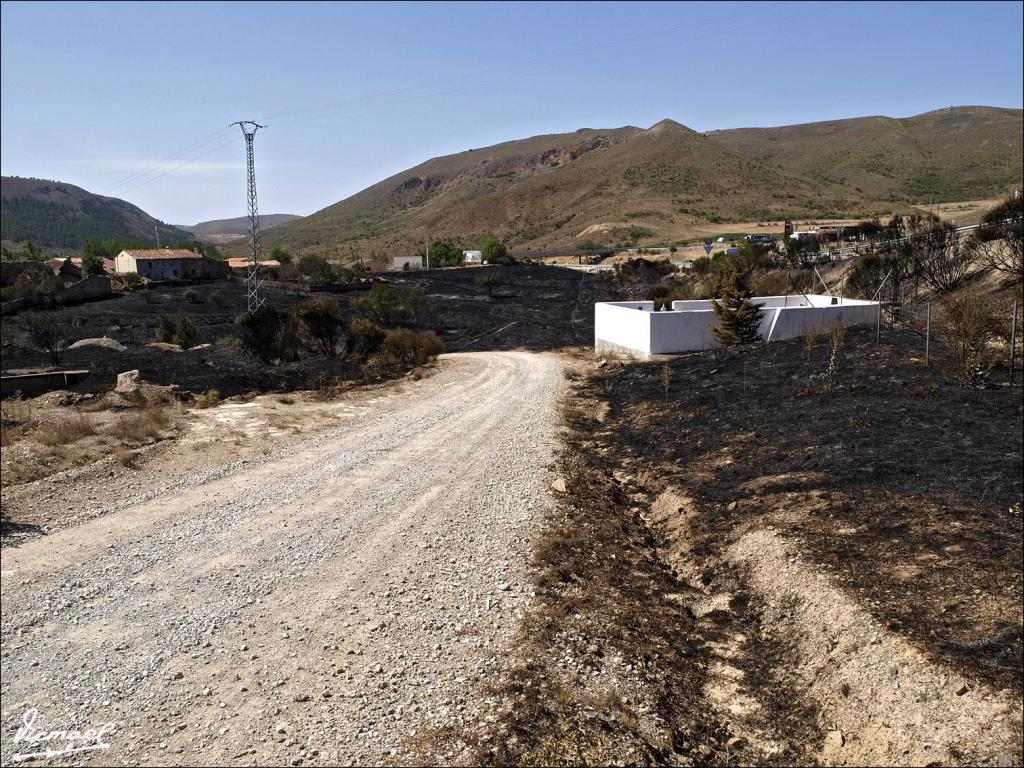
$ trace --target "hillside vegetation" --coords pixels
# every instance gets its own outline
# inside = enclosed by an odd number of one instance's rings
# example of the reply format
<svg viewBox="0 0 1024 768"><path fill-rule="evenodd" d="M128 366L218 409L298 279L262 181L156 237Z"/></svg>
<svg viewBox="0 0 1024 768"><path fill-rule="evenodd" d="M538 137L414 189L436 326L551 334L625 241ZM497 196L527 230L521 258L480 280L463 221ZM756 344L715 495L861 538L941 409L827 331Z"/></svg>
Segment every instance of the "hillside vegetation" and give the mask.
<svg viewBox="0 0 1024 768"><path fill-rule="evenodd" d="M161 245L175 245L191 239L188 233L160 221L126 201L91 193L79 187L61 182L17 177L3 177L0 186L0 239L6 242L21 243L30 240L47 248L60 249L79 249L88 240L124 240L156 245L155 227L159 231Z"/></svg>
<svg viewBox="0 0 1024 768"><path fill-rule="evenodd" d="M249 220L248 215L226 219L220 219L201 222L194 225L175 225L180 229L191 233L197 237L224 236L242 236L247 234L249 226ZM259 218L261 231L265 231L287 222L300 218L300 216L289 214L261 214Z"/></svg>
<svg viewBox="0 0 1024 768"><path fill-rule="evenodd" d="M426 237L453 239L466 247L480 247L491 235L501 238L517 250L628 242L631 230L647 242L684 239L700 224L791 218L861 217L909 210L910 204L993 197L1022 185L1022 111L967 106L908 118L864 118L767 129L742 129L701 134L668 119L645 130L633 127L539 136L436 158L387 179L307 217L273 229L265 243L340 258L354 258L378 250L388 253L414 253Z"/></svg>

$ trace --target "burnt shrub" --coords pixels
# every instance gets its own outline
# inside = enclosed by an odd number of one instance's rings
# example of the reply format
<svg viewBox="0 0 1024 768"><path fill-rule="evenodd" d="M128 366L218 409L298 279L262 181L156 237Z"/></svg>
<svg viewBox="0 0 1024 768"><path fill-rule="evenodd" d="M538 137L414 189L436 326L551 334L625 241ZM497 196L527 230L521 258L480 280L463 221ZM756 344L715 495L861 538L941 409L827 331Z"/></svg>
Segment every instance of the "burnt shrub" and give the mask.
<svg viewBox="0 0 1024 768"><path fill-rule="evenodd" d="M316 297L299 304L294 311L295 317L300 321L323 355L328 358L336 357L338 343L341 334L342 320L342 314L340 305L336 300L325 297Z"/></svg>

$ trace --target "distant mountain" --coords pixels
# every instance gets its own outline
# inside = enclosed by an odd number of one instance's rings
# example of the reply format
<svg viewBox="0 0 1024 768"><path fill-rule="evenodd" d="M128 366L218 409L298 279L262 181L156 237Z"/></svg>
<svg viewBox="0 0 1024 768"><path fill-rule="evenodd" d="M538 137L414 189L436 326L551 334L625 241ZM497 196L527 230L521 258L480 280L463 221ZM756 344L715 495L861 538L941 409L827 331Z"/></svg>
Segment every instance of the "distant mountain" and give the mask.
<svg viewBox="0 0 1024 768"><path fill-rule="evenodd" d="M187 231L198 237L215 236L230 236L247 235L249 226L249 220L247 216L232 218L206 221L193 225L174 225L181 229ZM261 214L259 218L261 231L266 231L286 222L301 218L297 215L287 214Z"/></svg>
<svg viewBox="0 0 1024 768"><path fill-rule="evenodd" d="M161 245L175 245L192 238L189 233L157 220L137 207L121 199L94 194L74 185L56 181L4 176L0 181L0 239L6 242L19 243L30 240L47 248L73 250L89 239L108 239L131 240L143 244L156 244L157 237L154 228L158 229Z"/></svg>
<svg viewBox="0 0 1024 768"><path fill-rule="evenodd" d="M870 117L770 128L750 128L712 132L707 135L721 145L791 173L820 182L832 182L852 187L859 195L908 203L990 198L1022 186L1022 110L983 107L960 107L937 110L909 118Z"/></svg>
<svg viewBox="0 0 1024 768"><path fill-rule="evenodd" d="M309 216L276 227L265 236L265 246L280 244L295 250L345 257L377 250L389 253L414 252L426 237L452 237L467 246L478 246L490 235L501 237L518 250L578 245L583 242L620 243L640 231L640 243L684 239L706 225L774 219L864 216L907 208L911 203L987 198L1022 186L1022 111L965 106L904 119L864 118L767 129L741 129L701 134L668 119L648 128L582 129L573 133L538 136L436 158L389 178Z"/></svg>

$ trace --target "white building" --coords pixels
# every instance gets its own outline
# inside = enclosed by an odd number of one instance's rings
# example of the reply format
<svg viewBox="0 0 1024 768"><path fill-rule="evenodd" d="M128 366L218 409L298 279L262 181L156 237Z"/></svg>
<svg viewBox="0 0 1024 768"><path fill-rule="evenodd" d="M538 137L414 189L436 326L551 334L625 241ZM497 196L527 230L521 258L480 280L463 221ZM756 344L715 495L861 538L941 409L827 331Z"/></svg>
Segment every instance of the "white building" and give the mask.
<svg viewBox="0 0 1024 768"><path fill-rule="evenodd" d="M392 259L391 271L404 271L422 268L422 257L418 256L397 256Z"/></svg>
<svg viewBox="0 0 1024 768"><path fill-rule="evenodd" d="M649 301L595 303L595 350L599 353L620 353L645 360L655 355L674 354L703 350L719 346L711 329L720 322L713 312L710 299L687 301L673 301L671 311L653 311L654 303ZM821 295L798 295L755 297L750 300L762 307L762 315L759 327L761 339L766 342L797 338L814 329L827 329L837 321L846 326L876 322L880 303Z"/></svg>
<svg viewBox="0 0 1024 768"><path fill-rule="evenodd" d="M160 249L135 249L121 251L114 260L114 271L119 274L135 273L151 280L157 281L181 279L198 279L222 277L228 274L229 269L226 263L205 257L187 249L158 248Z"/></svg>
<svg viewBox="0 0 1024 768"><path fill-rule="evenodd" d="M463 263L468 264L482 264L482 251L478 250L468 250L463 252Z"/></svg>

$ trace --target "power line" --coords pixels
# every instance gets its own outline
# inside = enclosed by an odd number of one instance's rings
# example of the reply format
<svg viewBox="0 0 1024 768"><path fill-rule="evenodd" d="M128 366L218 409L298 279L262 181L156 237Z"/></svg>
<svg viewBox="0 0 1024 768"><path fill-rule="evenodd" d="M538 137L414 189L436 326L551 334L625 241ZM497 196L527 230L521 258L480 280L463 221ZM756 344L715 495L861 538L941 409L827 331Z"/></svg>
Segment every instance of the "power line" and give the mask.
<svg viewBox="0 0 1024 768"><path fill-rule="evenodd" d="M129 184L148 175L153 171L200 148L216 139L230 130L230 126L226 126L194 142L152 164L127 175L103 188L104 192Z"/></svg>
<svg viewBox="0 0 1024 768"><path fill-rule="evenodd" d="M119 192L120 195L125 195L168 175L217 151L234 143L234 137L224 142L215 146L199 155L184 160L178 164L171 167L159 174L143 181Z"/></svg>

